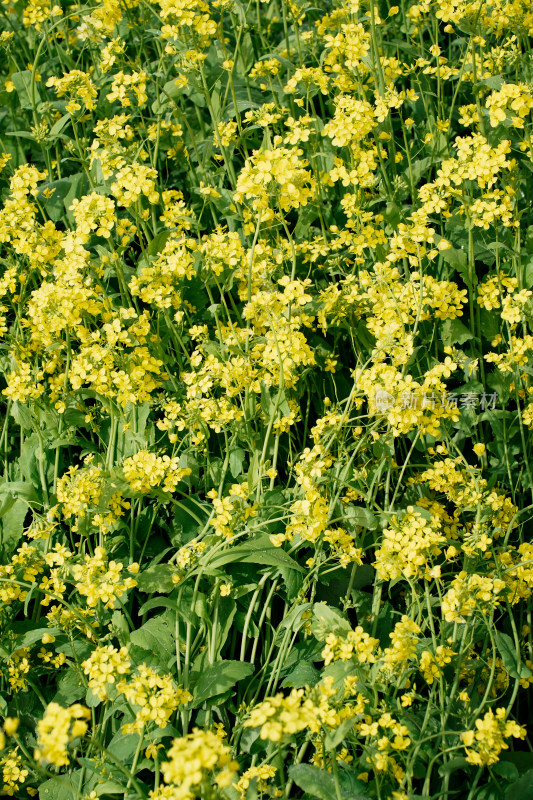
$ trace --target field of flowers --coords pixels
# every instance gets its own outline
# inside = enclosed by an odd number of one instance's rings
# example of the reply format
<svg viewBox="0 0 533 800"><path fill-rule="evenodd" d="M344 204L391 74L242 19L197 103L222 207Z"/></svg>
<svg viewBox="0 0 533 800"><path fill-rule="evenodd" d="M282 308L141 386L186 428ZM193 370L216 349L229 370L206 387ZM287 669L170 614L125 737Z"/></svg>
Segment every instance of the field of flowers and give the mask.
<svg viewBox="0 0 533 800"><path fill-rule="evenodd" d="M0 28L0 797L72 800L532 800L533 568L533 51L533 8L528 0L331 0L1 0Z"/></svg>

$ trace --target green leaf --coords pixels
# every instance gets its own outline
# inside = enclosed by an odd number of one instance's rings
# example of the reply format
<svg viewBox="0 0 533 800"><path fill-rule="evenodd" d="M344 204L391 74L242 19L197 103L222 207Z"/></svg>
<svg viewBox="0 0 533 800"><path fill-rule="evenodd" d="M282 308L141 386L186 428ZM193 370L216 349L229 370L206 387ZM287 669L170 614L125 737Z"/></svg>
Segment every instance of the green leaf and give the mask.
<svg viewBox="0 0 533 800"><path fill-rule="evenodd" d="M151 654L152 658L149 660L167 670L169 662L175 655L175 642L171 625L171 619L175 616L170 610L160 615L149 620L137 630L133 631L130 636L131 644ZM141 659L143 661L148 660L143 655Z"/></svg>
<svg viewBox="0 0 533 800"><path fill-rule="evenodd" d="M234 479L238 477L243 471L243 466L246 455L246 452L241 448L236 448L231 450L229 456L229 466L231 474Z"/></svg>
<svg viewBox="0 0 533 800"><path fill-rule="evenodd" d="M18 461L22 475L27 482L36 486L40 485L39 467L37 461L37 453L40 449L39 439L37 434L33 434L25 440L21 448L21 454Z"/></svg>
<svg viewBox="0 0 533 800"><path fill-rule="evenodd" d="M296 240L300 240L305 237L308 236L310 225L318 218L319 214L317 207L314 205L309 205L300 209L297 223L294 232L294 236Z"/></svg>
<svg viewBox="0 0 533 800"><path fill-rule="evenodd" d="M370 797L366 791L366 784L357 778L353 770L347 769L339 769L339 782L341 789L341 795L344 800L365 800Z"/></svg>
<svg viewBox="0 0 533 800"><path fill-rule="evenodd" d="M445 345L462 344L467 341L474 338L474 337L470 330L460 321L462 320L456 318L456 319L445 319L442 326L442 339Z"/></svg>
<svg viewBox="0 0 533 800"><path fill-rule="evenodd" d="M35 82L33 89L33 99L31 95L31 78L32 74L28 69L11 75L11 79L15 86L22 108L33 108L33 104L37 105L41 102L41 98Z"/></svg>
<svg viewBox="0 0 533 800"><path fill-rule="evenodd" d="M12 508L16 501L14 497L8 494L0 494L0 518L2 517ZM1 522L0 524L0 531L1 529Z"/></svg>
<svg viewBox="0 0 533 800"><path fill-rule="evenodd" d="M185 544L197 535L198 531L204 527L211 511L210 507L191 496L179 499L175 505L173 519L173 525L172 544L179 545Z"/></svg>
<svg viewBox="0 0 533 800"><path fill-rule="evenodd" d="M57 691L53 698L53 701L63 706L67 706L85 697L86 693L86 688L80 676L73 667L63 674L57 684Z"/></svg>
<svg viewBox="0 0 533 800"><path fill-rule="evenodd" d="M251 675L254 671L254 665L244 662L229 660L221 660L209 666L201 673L194 688L194 700L193 707L198 707L208 699L221 694L231 688L239 681Z"/></svg>
<svg viewBox="0 0 533 800"><path fill-rule="evenodd" d="M176 569L170 565L166 564L151 565L136 576L137 586L140 591L148 594L156 592L161 593L167 593L172 591L176 587L171 578L176 571Z"/></svg>
<svg viewBox="0 0 533 800"><path fill-rule="evenodd" d="M286 567L280 567L280 573L283 579L287 598L290 601L294 600L298 595L302 587L304 579L301 573Z"/></svg>
<svg viewBox="0 0 533 800"><path fill-rule="evenodd" d="M78 800L80 793L80 780L81 770L76 770L70 777L66 775L54 777L40 784L39 789L39 800Z"/></svg>
<svg viewBox="0 0 533 800"><path fill-rule="evenodd" d="M228 637L231 630L237 607L235 601L230 597L219 597L218 613L215 628L212 634L217 642L215 655L219 656L222 649Z"/></svg>
<svg viewBox="0 0 533 800"><path fill-rule="evenodd" d="M460 769L463 770L468 768L468 763L465 757L461 756L457 756L445 762L444 764L440 766L438 771L440 776L443 777L456 771Z"/></svg>
<svg viewBox="0 0 533 800"><path fill-rule="evenodd" d="M24 528L24 523L28 510L28 504L23 500L16 500L10 509L4 513L0 521L0 541L5 554L10 555L13 553L22 536Z"/></svg>
<svg viewBox="0 0 533 800"><path fill-rule="evenodd" d="M139 735L136 733L124 734L119 730L113 738L107 748L109 752L124 764L128 764L131 763L139 741Z"/></svg>
<svg viewBox="0 0 533 800"><path fill-rule="evenodd" d="M24 405L18 401L15 401L11 408L11 413L17 423L24 430L31 430L33 426L33 418L29 409Z"/></svg>
<svg viewBox="0 0 533 800"><path fill-rule="evenodd" d="M70 187L68 194L64 196L63 201L68 221L74 222L73 212L70 209L72 202L75 198L80 199L83 193L83 187L87 180L87 179L84 173L76 173L69 176L68 180Z"/></svg>
<svg viewBox="0 0 533 800"><path fill-rule="evenodd" d="M173 596L157 596L150 599L139 608L139 615L144 616L151 610L155 608L164 608L176 610L178 609L178 598L177 593L173 593ZM194 615L192 614L186 617L191 621Z"/></svg>
<svg viewBox="0 0 533 800"><path fill-rule="evenodd" d="M313 664L302 660L286 677L280 685L284 688L303 688L307 686L314 687L320 679L320 672L315 668Z"/></svg>
<svg viewBox="0 0 533 800"><path fill-rule="evenodd" d="M55 181L41 184L39 188L39 192L37 196L39 203L43 206L46 213L54 222L58 222L64 217L65 209L65 199L69 194L72 188L72 184L71 179L61 179ZM45 192L52 192L51 196L46 196Z"/></svg>
<svg viewBox="0 0 533 800"><path fill-rule="evenodd" d="M526 289L530 289L533 285L533 259L530 259L524 268L524 285Z"/></svg>
<svg viewBox="0 0 533 800"><path fill-rule="evenodd" d="M459 273L467 285L476 285L478 281L474 271L470 277L467 254L462 250L451 248L450 249L442 251L443 259Z"/></svg>
<svg viewBox="0 0 533 800"><path fill-rule="evenodd" d="M433 158L429 157L424 157L413 162L411 167L414 184L417 185L423 176L427 181L428 168L432 166ZM410 181L410 177L411 177L409 169L405 169L404 174L407 181Z"/></svg>
<svg viewBox="0 0 533 800"><path fill-rule="evenodd" d="M125 789L124 785L115 780L108 780L97 784L96 792L99 797L103 795L118 794L123 794Z"/></svg>
<svg viewBox="0 0 533 800"><path fill-rule="evenodd" d="M18 498L25 499L29 501L33 501L37 500L37 496L33 484L23 481L13 481L0 484L0 497L4 495L11 495L15 501Z"/></svg>
<svg viewBox="0 0 533 800"><path fill-rule="evenodd" d="M311 630L314 636L320 641L324 641L329 633L333 633L340 636L345 637L351 630L351 626L347 619L336 609L329 606L324 603L315 603L313 610L313 615L311 623Z"/></svg>
<svg viewBox="0 0 533 800"><path fill-rule="evenodd" d="M343 692L346 678L354 673L354 664L353 660L345 661L338 660L331 663L322 671L322 677L324 678L330 676L334 678L333 687L338 691Z"/></svg>
<svg viewBox="0 0 533 800"><path fill-rule="evenodd" d="M102 702L99 696L90 688L86 689L84 704L89 708L95 708L99 706Z"/></svg>
<svg viewBox="0 0 533 800"><path fill-rule="evenodd" d="M531 800L533 797L533 769L531 769L526 772L516 781L507 788L504 800Z"/></svg>
<svg viewBox="0 0 533 800"><path fill-rule="evenodd" d="M212 556L207 552L202 560L212 568L216 568L228 563L256 563L269 566L282 567L288 567L300 572L304 572L303 568L287 553L281 548L274 548L268 536L260 536L241 545L230 547L225 551Z"/></svg>
<svg viewBox="0 0 533 800"><path fill-rule="evenodd" d="M357 721L357 717L353 717L342 722L336 730L326 735L325 743L328 750L335 750L338 746L345 738Z"/></svg>
<svg viewBox="0 0 533 800"><path fill-rule="evenodd" d="M500 317L492 311L488 311L487 309L480 309L480 328L482 336L486 339L490 341L500 332L500 328L502 324L502 321Z"/></svg>
<svg viewBox="0 0 533 800"><path fill-rule="evenodd" d="M160 231L151 241L146 251L146 255L143 253L139 259L138 264L138 272L140 272L149 265L149 260L151 256L155 257L161 253L165 246L171 234L170 231Z"/></svg>
<svg viewBox="0 0 533 800"><path fill-rule="evenodd" d="M515 645L511 637L504 633L495 630L495 642L505 669L512 678L519 679L525 679L531 677L533 673L526 665L521 662L520 655L517 654Z"/></svg>
<svg viewBox="0 0 533 800"><path fill-rule="evenodd" d="M500 75L491 75L490 77L478 80L478 84L481 86L486 86L494 90L499 91L501 90L504 83L504 78Z"/></svg>
<svg viewBox="0 0 533 800"><path fill-rule="evenodd" d="M22 130L16 131L10 131L5 134L8 136L13 136L19 139L26 139L32 141L36 141L35 135L29 132Z"/></svg>
<svg viewBox="0 0 533 800"><path fill-rule="evenodd" d="M368 509L363 507L348 505L345 509L342 517L351 523L351 524L372 530L376 528L377 524L377 520L373 513Z"/></svg>
<svg viewBox="0 0 533 800"><path fill-rule="evenodd" d="M305 792L321 800L331 800L336 797L335 784L332 775L318 767L305 764L299 764L289 767L289 777Z"/></svg>
<svg viewBox="0 0 533 800"><path fill-rule="evenodd" d="M62 631L58 628L41 627L42 625L26 631L19 636L17 636L13 644L13 651L17 650L21 648L30 647L42 640L43 635L48 634L55 637L61 635Z"/></svg>
<svg viewBox="0 0 533 800"><path fill-rule="evenodd" d="M53 139L57 137L61 132L71 118L70 114L66 112L52 127L48 135L48 139Z"/></svg>
<svg viewBox="0 0 533 800"><path fill-rule="evenodd" d="M515 764L509 761L500 761L492 766L492 772L501 777L508 783L515 781L519 778L519 771Z"/></svg>

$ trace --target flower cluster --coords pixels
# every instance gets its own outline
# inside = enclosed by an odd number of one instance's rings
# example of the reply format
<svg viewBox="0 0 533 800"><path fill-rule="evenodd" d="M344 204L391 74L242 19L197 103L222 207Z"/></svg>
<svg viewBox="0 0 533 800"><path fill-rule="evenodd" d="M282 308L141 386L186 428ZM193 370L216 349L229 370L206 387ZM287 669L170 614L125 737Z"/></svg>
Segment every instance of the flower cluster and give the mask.
<svg viewBox="0 0 533 800"><path fill-rule="evenodd" d="M90 719L90 710L79 704L75 704L67 708L64 708L52 701L46 708L43 718L37 724L37 748L33 756L37 762L49 763L58 766L64 766L70 764L67 749L69 744L77 738L85 735L88 727L86 720Z"/></svg>

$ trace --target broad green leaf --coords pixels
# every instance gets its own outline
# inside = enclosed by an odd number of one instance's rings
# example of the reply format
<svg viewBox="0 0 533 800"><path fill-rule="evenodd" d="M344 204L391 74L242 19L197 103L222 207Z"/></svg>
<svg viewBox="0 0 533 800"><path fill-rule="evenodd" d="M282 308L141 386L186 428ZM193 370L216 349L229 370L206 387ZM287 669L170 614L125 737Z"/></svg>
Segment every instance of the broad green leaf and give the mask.
<svg viewBox="0 0 533 800"><path fill-rule="evenodd" d="M372 530L377 526L377 520L374 514L369 509L358 506L348 505L344 510L343 517L351 523L358 526Z"/></svg>
<svg viewBox="0 0 533 800"><path fill-rule="evenodd" d="M533 259L530 259L524 268L524 285L526 289L530 289L533 285Z"/></svg>
<svg viewBox="0 0 533 800"><path fill-rule="evenodd" d="M45 212L54 222L58 222L64 217L65 211L65 199L69 194L72 187L71 179L62 179L55 181L41 184L39 188L38 200Z"/></svg>
<svg viewBox="0 0 533 800"><path fill-rule="evenodd" d="M36 83L33 86L33 97L32 94L32 86L31 82L32 74L29 70L23 70L23 71L12 74L11 79L15 86L22 108L31 108L38 105L41 101L41 98Z"/></svg>
<svg viewBox="0 0 533 800"><path fill-rule="evenodd" d="M338 691L344 691L345 681L348 676L354 674L355 665L352 660L346 661L337 660L332 662L326 667L324 669L322 673L323 678L328 676L332 676L334 680L333 686Z"/></svg>
<svg viewBox="0 0 533 800"><path fill-rule="evenodd" d="M8 494L0 494L0 518L4 516L13 506L15 504L16 500L12 495ZM1 529L1 522L0 524L0 531Z"/></svg>
<svg viewBox="0 0 533 800"><path fill-rule="evenodd" d="M176 573L175 567L167 564L156 564L148 567L138 574L135 578L137 582L137 586L140 591L148 594L156 592L161 593L167 593L172 591L176 585L172 580L172 576Z"/></svg>
<svg viewBox="0 0 533 800"><path fill-rule="evenodd" d="M505 800L531 800L533 797L533 769L531 769L526 772L517 780L508 787L505 794Z"/></svg>
<svg viewBox="0 0 533 800"><path fill-rule="evenodd" d="M17 636L13 644L13 651L25 647L31 647L42 640L42 638L45 634L54 636L55 637L60 636L63 632L58 628L43 627L41 622L41 626L35 627L26 631L19 636Z"/></svg>
<svg viewBox="0 0 533 800"><path fill-rule="evenodd" d="M142 269L147 267L149 264L149 258L159 255L164 248L170 236L170 231L162 231L153 238L145 252L141 256L138 263L138 273L142 272Z"/></svg>
<svg viewBox="0 0 533 800"><path fill-rule="evenodd" d="M216 625L212 635L216 637L217 647L215 655L219 656L231 630L237 607L233 598L229 597L220 597L218 607L218 613L216 619Z"/></svg>
<svg viewBox="0 0 533 800"><path fill-rule="evenodd" d="M80 800L80 790L82 795L86 792L90 792L94 787L97 779L96 776L92 775L84 779L84 770L76 769L78 770L71 771L69 775L58 775L40 784L39 789L39 800Z"/></svg>
<svg viewBox="0 0 533 800"><path fill-rule="evenodd" d="M155 663L166 671L169 662L175 655L175 642L173 634L174 628L170 623L171 618L174 617L172 611L167 611L160 615L149 620L137 630L133 631L130 636L131 644L151 654L152 658L142 656L141 661L150 660L151 664Z"/></svg>
<svg viewBox="0 0 533 800"><path fill-rule="evenodd" d="M411 173L408 167L404 172L405 178L409 183L412 175L415 187L423 176L427 181L428 167L432 166L433 159L430 157L424 157L413 162L411 168Z"/></svg>
<svg viewBox="0 0 533 800"><path fill-rule="evenodd" d="M41 784L39 788L39 800L77 800L78 796L77 786L75 786L72 779L67 776L59 776L50 779Z"/></svg>
<svg viewBox="0 0 533 800"><path fill-rule="evenodd" d="M505 779L505 781L510 783L517 780L519 777L519 771L515 764L509 761L499 761L498 763L494 764L492 769L493 773Z"/></svg>
<svg viewBox="0 0 533 800"><path fill-rule="evenodd" d="M302 661L286 676L281 685L282 687L293 688L303 688L307 686L311 687L316 685L320 679L320 673L310 662Z"/></svg>
<svg viewBox="0 0 533 800"><path fill-rule="evenodd" d="M23 535L25 518L28 512L28 505L26 501L19 499L5 512L0 520L0 542L5 554L10 555L13 553Z"/></svg>
<svg viewBox="0 0 533 800"><path fill-rule="evenodd" d="M357 721L357 717L353 717L350 719L344 720L335 731L327 734L325 740L326 748L329 750L333 750L337 748L351 730Z"/></svg>
<svg viewBox="0 0 533 800"><path fill-rule="evenodd" d="M66 113L52 126L48 135L48 139L53 139L57 137L61 132L66 125L71 119L71 115L68 113Z"/></svg>
<svg viewBox="0 0 533 800"><path fill-rule="evenodd" d="M324 603L316 603L313 608L313 616L311 622L311 630L314 636L320 641L324 641L330 632L343 637L347 635L351 630L351 626L347 619L336 609Z"/></svg>
<svg viewBox="0 0 533 800"><path fill-rule="evenodd" d="M289 767L289 776L301 790L321 800L331 800L336 797L335 783L332 775L324 770L318 767L305 764L299 764Z"/></svg>
<svg viewBox="0 0 533 800"><path fill-rule="evenodd" d="M234 479L238 477L243 471L243 467L244 461L246 457L246 452L241 448L236 448L231 450L229 456L229 466L231 474Z"/></svg>
<svg viewBox="0 0 533 800"><path fill-rule="evenodd" d="M480 309L480 330L483 337L488 340L491 341L500 331L502 323L501 318L492 311L485 309Z"/></svg>
<svg viewBox="0 0 533 800"><path fill-rule="evenodd" d="M101 698L90 688L86 689L84 704L89 708L95 708L99 706L102 702Z"/></svg>
<svg viewBox="0 0 533 800"><path fill-rule="evenodd" d="M274 548L268 536L261 536L251 540L242 545L230 546L227 550L210 557L209 551L204 557L203 561L213 568L219 567L225 564L241 562L242 563L256 563L269 566L286 567L302 572L305 570L289 555L281 548Z"/></svg>
<svg viewBox="0 0 533 800"><path fill-rule="evenodd" d="M37 452L40 451L39 439L37 434L33 434L24 441L21 450L21 454L18 461L22 475L26 481L34 486L40 486L40 481L39 466L37 462Z"/></svg>
<svg viewBox="0 0 533 800"><path fill-rule="evenodd" d="M123 795L125 791L125 783L121 783L117 780L108 780L97 784L96 792L98 797L103 796L116 794Z"/></svg>
<svg viewBox="0 0 533 800"><path fill-rule="evenodd" d="M33 426L33 417L28 407L16 400L12 405L11 409L11 413L17 423L24 430L31 430Z"/></svg>
<svg viewBox="0 0 533 800"><path fill-rule="evenodd" d="M460 319L456 318L456 319L445 319L442 326L442 338L445 345L461 344L475 337L473 335L467 326L462 323Z"/></svg>
<svg viewBox="0 0 533 800"><path fill-rule="evenodd" d="M497 631L494 632L496 646L499 652L504 667L511 677L517 679L525 679L531 677L533 673L526 665L521 662L520 655L517 654L515 645L511 637L504 633Z"/></svg>
<svg viewBox="0 0 533 800"><path fill-rule="evenodd" d="M466 252L451 247L450 249L442 251L443 259L458 272L467 285L477 285L477 277L473 269L471 275L468 264L468 260Z"/></svg>
<svg viewBox="0 0 533 800"><path fill-rule="evenodd" d="M73 666L61 675L57 685L57 691L53 698L53 701L65 707L85 697L86 693L86 687L76 669Z"/></svg>
<svg viewBox="0 0 533 800"><path fill-rule="evenodd" d="M165 608L177 610L178 606L178 598L176 593L172 597L158 596L152 598L142 605L139 609L139 615L142 616L146 615L149 611L155 608Z"/></svg>
<svg viewBox="0 0 533 800"><path fill-rule="evenodd" d="M3 495L11 495L15 500L18 498L29 500L29 501L36 500L37 498L33 484L23 481L4 482L0 484L0 497Z"/></svg>
<svg viewBox="0 0 533 800"><path fill-rule="evenodd" d="M139 737L138 733L124 734L119 730L112 739L107 749L111 753L124 764L129 764L132 760L139 741Z"/></svg>
<svg viewBox="0 0 533 800"><path fill-rule="evenodd" d="M283 579L287 598L290 601L294 600L298 595L302 587L304 578L301 572L299 572L287 567L280 567L280 573Z"/></svg>
<svg viewBox="0 0 533 800"><path fill-rule="evenodd" d="M353 769L344 769L340 768L338 773L339 777L339 782L341 790L341 795L344 800L369 800L370 796L365 789L367 789L366 784L357 778Z"/></svg>
<svg viewBox="0 0 533 800"><path fill-rule="evenodd" d="M254 671L254 665L244 662L229 660L221 660L207 667L200 675L194 688L194 701L193 706L197 707L210 698L222 694L232 687L239 681L251 675Z"/></svg>
<svg viewBox="0 0 533 800"><path fill-rule="evenodd" d="M447 761L442 765L440 766L438 771L440 776L443 777L454 772L468 768L468 762L464 756L457 756Z"/></svg>
<svg viewBox="0 0 533 800"><path fill-rule="evenodd" d="M312 223L318 218L319 214L317 207L313 205L309 205L300 210L297 223L294 232L294 236L297 241L309 235L309 229Z"/></svg>

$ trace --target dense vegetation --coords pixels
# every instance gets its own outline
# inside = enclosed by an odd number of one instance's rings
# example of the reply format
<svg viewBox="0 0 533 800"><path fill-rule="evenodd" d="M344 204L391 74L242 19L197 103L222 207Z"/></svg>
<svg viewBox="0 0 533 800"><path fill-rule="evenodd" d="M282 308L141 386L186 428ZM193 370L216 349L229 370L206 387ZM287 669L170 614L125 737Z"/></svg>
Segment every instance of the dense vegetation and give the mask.
<svg viewBox="0 0 533 800"><path fill-rule="evenodd" d="M2 0L0 29L0 547L1 782L4 795L52 800L256 800L262 798L321 800L530 800L533 795L533 754L526 724L531 715L533 548L531 539L533 391L533 55L533 13L529 0L405 0L394 8L378 0L110 0L55 4L50 0Z"/></svg>

